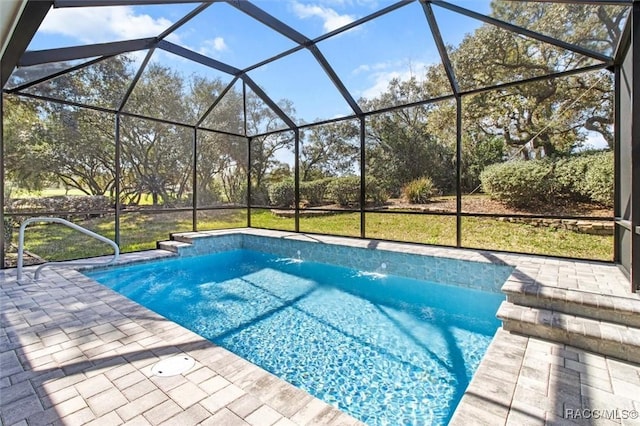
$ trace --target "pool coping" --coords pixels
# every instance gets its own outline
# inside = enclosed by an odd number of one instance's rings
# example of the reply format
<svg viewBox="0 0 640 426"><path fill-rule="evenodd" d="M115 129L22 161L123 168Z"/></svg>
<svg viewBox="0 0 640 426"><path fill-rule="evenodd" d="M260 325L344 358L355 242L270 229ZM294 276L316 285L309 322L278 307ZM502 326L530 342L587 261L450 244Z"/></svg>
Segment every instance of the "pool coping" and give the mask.
<svg viewBox="0 0 640 426"><path fill-rule="evenodd" d="M268 380L267 390L255 387L264 371L89 279L75 270L46 268L41 282L20 284L15 281L15 270L2 270L3 331L2 350L3 370L0 374L0 414L6 424L52 416L59 420L124 421L123 416L135 422L158 424L153 419L191 424L222 419L230 424L256 424L266 416L279 426L291 424L360 424L353 419L277 378ZM640 394L640 367L569 346L499 330L454 415L451 424L468 424L471 418L487 424L516 424L519 419L538 424L565 418L556 405L564 398L583 398L586 390L605 399L600 408L615 407L640 410L640 404L627 396ZM602 263L476 250L450 248L244 228L231 230L175 234L174 238L199 238L239 233L410 253L515 266L514 272L505 285L525 287L533 283L592 291L603 297L627 297L628 281L615 265ZM184 352L195 355L199 369L168 386L150 379L150 366L154 361L171 354ZM164 249L123 255L120 264L137 263L174 255ZM141 396L121 387L136 371L150 390ZM283 393L297 396L307 404L290 414L281 400ZM555 403L532 406L522 389L537 392ZM198 389L207 396L197 401L186 401L179 390ZM212 393L210 379L221 377L226 385ZM123 397L110 399L123 403L112 409L103 394ZM74 306L87 310L87 318L68 311ZM241 401L252 401L253 412L238 408ZM63 377L47 378L42 369L48 372L63 371ZM240 391L245 393L220 407L220 402ZM105 388L95 395L89 383L99 383ZM101 367L105 357L119 361ZM95 315L104 310L110 315ZM141 352L149 355L139 360ZM131 401L126 394L138 397ZM579 380L566 380L577 375ZM65 323L57 319L69 317ZM57 342L48 350L49 342ZM238 383L255 393L247 392Z"/></svg>

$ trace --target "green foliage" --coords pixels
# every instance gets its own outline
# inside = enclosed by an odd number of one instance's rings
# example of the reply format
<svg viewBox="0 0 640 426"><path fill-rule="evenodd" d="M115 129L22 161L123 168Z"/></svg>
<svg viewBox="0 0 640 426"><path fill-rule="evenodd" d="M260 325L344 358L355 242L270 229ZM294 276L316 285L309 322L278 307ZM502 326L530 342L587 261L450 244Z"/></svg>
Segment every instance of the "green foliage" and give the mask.
<svg viewBox="0 0 640 426"><path fill-rule="evenodd" d="M222 191L223 191L221 183L214 180L212 181L201 184L198 189L198 197L197 201L199 206L212 206L218 204L222 201Z"/></svg>
<svg viewBox="0 0 640 426"><path fill-rule="evenodd" d="M336 178L329 183L327 189L327 194L330 199L341 206L351 206L359 204L360 196L360 176L347 176Z"/></svg>
<svg viewBox="0 0 640 426"><path fill-rule="evenodd" d="M503 139L498 137L487 138L482 135L477 142L475 137L465 139L472 139L472 141L465 140L463 147L463 160L461 181L462 191L467 193L476 190L480 183L480 174L489 165L502 162L505 156L505 144Z"/></svg>
<svg viewBox="0 0 640 426"><path fill-rule="evenodd" d="M583 183L583 193L587 194L594 201L608 207L613 207L614 195L614 159L612 151L605 153L594 155L586 173Z"/></svg>
<svg viewBox="0 0 640 426"><path fill-rule="evenodd" d="M360 176L347 176L333 179L329 184L327 188L327 194L329 198L336 203L344 207L353 206L358 206L360 199ZM367 202L371 202L375 205L382 205L387 201L388 195L377 179L368 176L365 183L365 196Z"/></svg>
<svg viewBox="0 0 640 426"><path fill-rule="evenodd" d="M528 159L569 154L589 137L586 130L598 132L613 147L613 74L604 71L579 74L514 86L505 91L491 91L467 98L463 110L466 131L503 137L508 146L514 149L525 147L520 153ZM471 88L519 80L557 71L583 67L585 60L583 56L544 44L530 38L525 38L491 25L484 25L465 37L461 44L454 49L451 54L461 86ZM492 2L492 16L582 46L598 44L594 50L611 52L621 32L616 23L625 16L622 8L601 8L597 11L561 4L536 4L525 2Z"/></svg>
<svg viewBox="0 0 640 426"><path fill-rule="evenodd" d="M574 157L566 157L558 159L555 163L554 174L554 192L565 195L577 201L589 201L589 195L584 192L583 183L589 164L593 161L593 157L586 155L582 155Z"/></svg>
<svg viewBox="0 0 640 426"><path fill-rule="evenodd" d="M521 208L534 207L552 200L553 181L550 175L552 171L550 163L546 161L517 161L491 165L482 172L480 177L483 190L493 198L514 207Z"/></svg>
<svg viewBox="0 0 640 426"><path fill-rule="evenodd" d="M43 131L42 124L38 118L38 102L28 99L18 98L2 94L4 105L4 131L3 135L4 141L4 150L3 155L5 167L5 179L9 180L22 189L33 190L40 190L51 180L48 154L50 148L45 140L39 136Z"/></svg>
<svg viewBox="0 0 640 426"><path fill-rule="evenodd" d="M327 178L323 179L316 179L318 180L300 182L299 188L300 188L300 200L306 200L310 205L314 206L321 205L324 201L326 197L327 192L327 188L333 179L334 178Z"/></svg>
<svg viewBox="0 0 640 426"><path fill-rule="evenodd" d="M592 201L607 207L613 207L614 175L614 163L613 152L607 150L606 152L584 153L574 157L559 159L555 164L554 174L555 184L554 191L558 197L567 197L576 201Z"/></svg>
<svg viewBox="0 0 640 426"><path fill-rule="evenodd" d="M365 181L365 196L367 202L372 202L375 206L383 205L387 201L389 197L387 192L381 184L376 178L372 177L367 177Z"/></svg>
<svg viewBox="0 0 640 426"><path fill-rule="evenodd" d="M251 189L250 201L252 206L265 206L269 204L269 198L268 187L265 185L258 186L252 186Z"/></svg>
<svg viewBox="0 0 640 426"><path fill-rule="evenodd" d="M295 185L293 180L288 179L270 185L268 191L269 198L271 205L282 207L292 207L295 203Z"/></svg>
<svg viewBox="0 0 640 426"><path fill-rule="evenodd" d="M410 182L404 187L402 191L405 198L412 204L420 204L429 202L432 196L435 195L437 191L431 179L427 177L424 177Z"/></svg>
<svg viewBox="0 0 640 426"><path fill-rule="evenodd" d="M100 195L92 196L69 196L59 195L61 196L41 197L35 197L17 198L6 201L6 210L12 213L60 212L79 212L77 213L109 211L112 208L113 202L109 197Z"/></svg>
<svg viewBox="0 0 640 426"><path fill-rule="evenodd" d="M8 217L4 217L4 242L5 250L8 250L11 245L13 236L13 229L15 225L13 219Z"/></svg>
<svg viewBox="0 0 640 426"><path fill-rule="evenodd" d="M535 207L546 203L551 204L569 201L589 201L598 203L608 207L613 206L614 167L612 151L598 153L584 154L572 157L552 160L547 159L543 160L522 161L496 164L488 167L482 172L481 177L483 190L493 198L517 208Z"/></svg>
<svg viewBox="0 0 640 426"><path fill-rule="evenodd" d="M303 132L300 141L300 176L302 181L309 181L331 176L353 174L357 168L359 152L359 122L352 120L310 127Z"/></svg>
<svg viewBox="0 0 640 426"><path fill-rule="evenodd" d="M440 106L424 105L389 112L371 117L369 128L369 138L367 152L367 163L368 175L376 178L390 195L399 196L404 185L427 174L438 188L446 194L455 189L455 135L452 139L445 128L437 129L432 120L437 119L434 115ZM406 82L393 81L388 89L398 97L396 101L401 102L401 93L416 93L420 91L419 82L412 80ZM380 100L372 101L371 108L381 107L387 99L384 95ZM448 104L442 106L446 109Z"/></svg>

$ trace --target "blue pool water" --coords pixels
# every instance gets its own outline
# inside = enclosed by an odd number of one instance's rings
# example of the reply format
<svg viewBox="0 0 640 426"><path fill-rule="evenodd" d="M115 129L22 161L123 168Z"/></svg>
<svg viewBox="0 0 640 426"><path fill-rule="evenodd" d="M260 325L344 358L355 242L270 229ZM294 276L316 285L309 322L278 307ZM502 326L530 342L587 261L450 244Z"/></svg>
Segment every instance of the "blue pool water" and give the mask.
<svg viewBox="0 0 640 426"><path fill-rule="evenodd" d="M138 265L88 272L88 276L256 364L370 425L416 425L447 424L500 323L494 316L503 297L499 294L380 274L381 271L358 271L336 266L279 257L269 254L241 249L212 255L174 259Z"/></svg>

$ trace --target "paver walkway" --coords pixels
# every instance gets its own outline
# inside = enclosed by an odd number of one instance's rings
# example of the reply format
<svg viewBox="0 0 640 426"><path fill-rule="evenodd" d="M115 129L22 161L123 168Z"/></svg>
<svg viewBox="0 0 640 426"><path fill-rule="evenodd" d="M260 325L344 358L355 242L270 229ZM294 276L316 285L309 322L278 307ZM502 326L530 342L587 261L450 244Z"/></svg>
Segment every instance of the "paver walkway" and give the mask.
<svg viewBox="0 0 640 426"><path fill-rule="evenodd" d="M466 392L450 424L455 426L482 425L628 425L640 425L640 365L621 361L569 346L536 338L531 338L499 330Z"/></svg>

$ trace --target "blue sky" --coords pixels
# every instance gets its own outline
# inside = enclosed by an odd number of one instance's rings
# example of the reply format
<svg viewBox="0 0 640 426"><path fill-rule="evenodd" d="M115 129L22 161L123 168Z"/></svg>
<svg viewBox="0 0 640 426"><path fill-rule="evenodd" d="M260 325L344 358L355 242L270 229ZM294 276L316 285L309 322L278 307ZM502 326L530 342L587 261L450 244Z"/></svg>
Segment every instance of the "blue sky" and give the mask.
<svg viewBox="0 0 640 426"><path fill-rule="evenodd" d="M405 79L422 76L424 67L441 62L419 1L416 1L381 17L319 43L318 47L355 99L362 97L373 98L383 92L392 78ZM191 4L52 9L28 49L35 50L133 39L156 36L200 4ZM168 37L169 41L242 69L294 47L295 43L263 25L226 3L215 3ZM303 50L248 73L275 101L285 98L293 102L298 124L349 115L353 112L310 53ZM311 39L334 30L395 3L387 0L253 0L256 5ZM483 23L433 5L440 32L446 44L457 46L466 35L471 33ZM231 82L231 76L159 50L152 59L187 75L195 73ZM449 0L449 2L484 14L489 14L491 0ZM587 146L600 147L604 141L597 135L590 134ZM141 60L147 52L139 52L132 57Z"/></svg>
<svg viewBox="0 0 640 426"><path fill-rule="evenodd" d="M391 78L421 77L423 68L440 60L423 12L417 1L380 18L322 42L318 46L355 99L362 97L373 98L384 90ZM50 12L30 46L31 50L133 39L157 35L194 8L197 4L54 9ZM295 46L293 42L254 20L226 3L215 3L167 38L170 41L241 69ZM304 50L248 73L275 100L286 98L293 101L299 121L311 122L350 114L351 110L309 52ZM394 3L389 1L366 0L255 0L255 4L309 38L317 37ZM443 37L448 44L458 44L466 32L473 32L474 27L461 28L453 13L434 7ZM153 59L188 74L198 73L230 80L229 76L207 69L166 53L157 53ZM489 11L489 0L456 0L457 4L484 12Z"/></svg>

